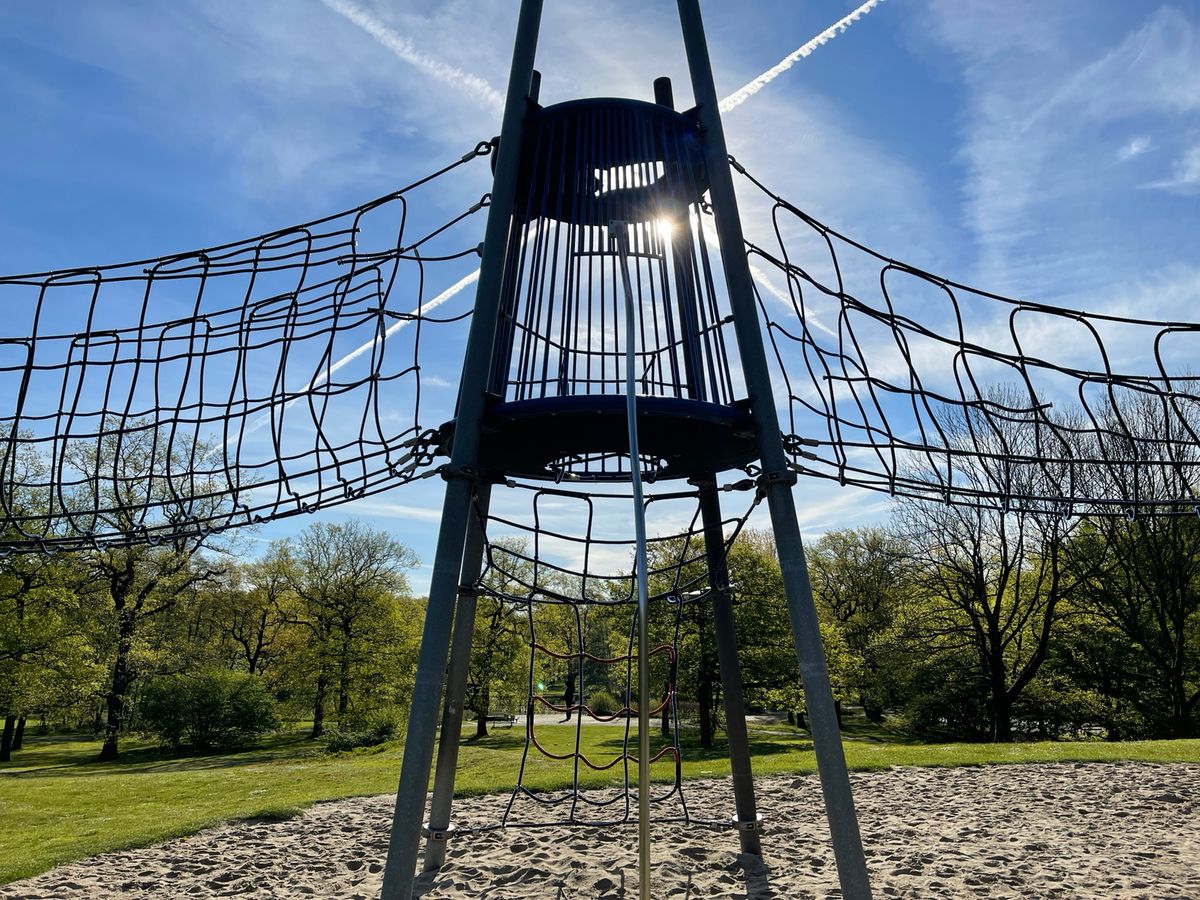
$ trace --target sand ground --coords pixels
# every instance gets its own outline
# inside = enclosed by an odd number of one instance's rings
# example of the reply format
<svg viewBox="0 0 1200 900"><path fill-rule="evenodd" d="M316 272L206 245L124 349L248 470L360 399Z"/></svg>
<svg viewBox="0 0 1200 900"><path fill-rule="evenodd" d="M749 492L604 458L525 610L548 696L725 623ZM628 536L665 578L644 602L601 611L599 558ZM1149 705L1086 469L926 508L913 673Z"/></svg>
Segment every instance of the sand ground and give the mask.
<svg viewBox="0 0 1200 900"><path fill-rule="evenodd" d="M906 768L852 775L876 897L922 898L1200 898L1200 765L1056 764L956 768ZM300 897L373 898L380 890L392 799L383 796L319 804L291 821L229 825L150 848L102 855L0 888L3 898ZM766 820L764 861L739 855L736 832L661 824L654 829L653 890L654 897L822 898L839 896L815 775L759 779L759 803ZM447 865L437 875L421 877L416 895L427 898L631 898L637 896L636 826L613 828L506 829L455 839ZM692 813L726 816L732 805L727 781L687 782L686 793ZM497 821L507 797L490 797L458 803L456 819L470 826Z"/></svg>

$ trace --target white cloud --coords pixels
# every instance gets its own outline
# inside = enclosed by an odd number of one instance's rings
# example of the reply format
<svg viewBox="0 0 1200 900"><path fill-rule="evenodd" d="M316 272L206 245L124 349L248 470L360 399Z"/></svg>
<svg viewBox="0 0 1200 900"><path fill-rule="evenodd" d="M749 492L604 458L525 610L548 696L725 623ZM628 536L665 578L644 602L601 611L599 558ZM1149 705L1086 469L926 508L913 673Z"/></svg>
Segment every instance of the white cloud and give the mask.
<svg viewBox="0 0 1200 900"><path fill-rule="evenodd" d="M1127 161L1148 152L1153 147L1153 140L1147 135L1140 135L1130 140L1129 142L1122 146L1117 155L1118 161Z"/></svg>
<svg viewBox="0 0 1200 900"><path fill-rule="evenodd" d="M1144 202L1147 161L1136 167L1113 166L1112 132L1135 133L1116 155L1123 162L1155 150L1154 161L1175 159L1173 168L1154 186L1181 190L1195 173L1181 140L1200 124L1200 26L1190 12L1168 4L1146 12L1144 6L1118 6L1120 23L1100 27L1092 5L1081 0L1048 5L1025 0L1015 4L930 0L927 14L913 29L938 41L931 53L949 49L968 90L960 156L966 167L964 218L977 243L978 262L974 279L999 292L1055 300L1071 293L1101 292L1117 272L1166 263L1157 229L1174 227L1173 213L1158 219L1154 208L1137 207L1138 229L1130 229L1126 207Z"/></svg>
<svg viewBox="0 0 1200 900"><path fill-rule="evenodd" d="M1193 146L1185 150L1174 162L1171 176L1165 179L1149 183L1147 187L1155 188L1178 193L1194 193L1200 190L1200 146Z"/></svg>

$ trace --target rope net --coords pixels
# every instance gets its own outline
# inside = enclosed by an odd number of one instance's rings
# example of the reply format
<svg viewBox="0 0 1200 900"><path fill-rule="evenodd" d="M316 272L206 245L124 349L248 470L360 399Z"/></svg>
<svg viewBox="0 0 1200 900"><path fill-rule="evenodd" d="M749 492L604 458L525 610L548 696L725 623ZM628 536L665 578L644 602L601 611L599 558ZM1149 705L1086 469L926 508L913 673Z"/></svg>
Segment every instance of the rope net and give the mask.
<svg viewBox="0 0 1200 900"><path fill-rule="evenodd" d="M1197 480L1200 475L1200 384L1189 368L1200 349L1200 325L1070 310L981 291L892 260L831 229L774 193L733 160L734 169L769 202L775 239L769 247L747 244L760 307L780 380L786 387L785 443L798 472L891 494L1036 514L1099 515L1191 514L1198 511Z"/></svg>
<svg viewBox="0 0 1200 900"><path fill-rule="evenodd" d="M565 825L607 826L637 822L637 587L633 570L634 544L624 526L632 496L614 492L582 492L509 480L504 497L493 493L491 512L481 517L487 538L484 571L478 583L480 599L471 679L492 671L487 655L502 632L519 641L527 675L513 696L490 699L524 715L523 751L515 785L500 821L482 828ZM678 693L683 642L698 628L711 627L711 591L697 496L694 490L646 495L646 519L660 534L648 541L651 708L652 810L655 820L727 827L730 821L708 819L689 810L683 786ZM727 550L761 499L756 491L741 513L722 522ZM726 484L724 491L752 491L753 482ZM567 692L550 694L549 684L568 683ZM566 781L566 789L546 789L542 785Z"/></svg>
<svg viewBox="0 0 1200 900"><path fill-rule="evenodd" d="M12 404L0 418L0 509L6 549L72 549L177 539L308 511L358 498L431 474L435 436L422 425L422 365L449 385L458 373L421 357L422 335L430 327L453 333L462 316L439 318L431 313L468 281L477 255L477 231L469 223L487 204L486 198L449 217L444 211L446 175L491 152L483 142L461 159L406 187L342 213L220 247L125 264L0 278L0 296L10 337L0 339L0 394Z"/></svg>

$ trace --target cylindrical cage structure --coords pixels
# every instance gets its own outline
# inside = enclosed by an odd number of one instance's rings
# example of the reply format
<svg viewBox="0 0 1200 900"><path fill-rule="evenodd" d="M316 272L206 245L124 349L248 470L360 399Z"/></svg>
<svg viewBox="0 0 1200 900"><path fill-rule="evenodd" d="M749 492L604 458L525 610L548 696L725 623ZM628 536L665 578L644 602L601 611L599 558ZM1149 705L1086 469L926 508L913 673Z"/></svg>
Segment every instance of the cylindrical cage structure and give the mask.
<svg viewBox="0 0 1200 900"><path fill-rule="evenodd" d="M510 227L480 462L494 471L538 479L627 480L630 475L628 433L624 425L626 328L634 328L641 470L649 478L687 477L746 465L755 455L754 430L725 343L731 321L715 240L706 229L707 178L696 118L664 105L626 99L588 99L543 108L532 104L526 117L516 206ZM626 322L622 265L627 265L636 311L633 323ZM613 229L622 229L628 250L623 264Z"/></svg>

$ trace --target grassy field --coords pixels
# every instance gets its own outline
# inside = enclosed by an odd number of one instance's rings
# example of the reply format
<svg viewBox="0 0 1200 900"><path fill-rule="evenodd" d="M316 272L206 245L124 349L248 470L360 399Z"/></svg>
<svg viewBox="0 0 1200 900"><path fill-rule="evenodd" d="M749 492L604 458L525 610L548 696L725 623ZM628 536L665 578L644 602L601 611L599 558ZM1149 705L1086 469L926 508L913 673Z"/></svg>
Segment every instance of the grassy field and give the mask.
<svg viewBox="0 0 1200 900"><path fill-rule="evenodd" d="M125 740L119 762L95 763L100 744L91 738L31 737L11 764L0 765L0 884L35 874L61 863L106 851L150 844L231 820L287 817L316 801L394 791L398 775L401 749L396 744L330 756L297 732L277 735L246 752L195 757L171 757L144 742ZM1098 761L1200 762L1200 740L1121 743L915 744L883 731L859 727L847 733L845 746L848 762L853 769L877 769L903 765L970 765L1029 762ZM524 743L522 729L497 728L485 739L463 741L457 787L465 795L508 790L514 782ZM816 765L806 733L781 725L751 728L755 774L812 772ZM690 736L684 747L684 777L724 776L728 771L724 744L702 751ZM569 785L570 765L531 754L526 767L526 785L547 788ZM584 727L582 752L599 762L620 753L622 729L607 727ZM575 731L568 726L539 726L538 735L553 753L572 749ZM622 777L618 766L608 773L587 772L585 786L602 786ZM654 768L658 780L670 780L673 764L661 761Z"/></svg>

